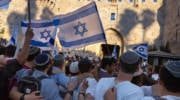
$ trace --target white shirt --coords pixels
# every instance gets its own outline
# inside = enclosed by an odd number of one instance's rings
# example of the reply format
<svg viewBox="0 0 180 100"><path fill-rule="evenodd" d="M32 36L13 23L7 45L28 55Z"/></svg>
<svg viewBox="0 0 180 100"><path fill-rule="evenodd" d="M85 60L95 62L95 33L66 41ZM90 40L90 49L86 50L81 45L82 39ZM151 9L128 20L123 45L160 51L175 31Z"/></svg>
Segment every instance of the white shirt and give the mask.
<svg viewBox="0 0 180 100"><path fill-rule="evenodd" d="M168 100L180 100L180 97L169 95L165 95L167 96L162 96L162 98L164 98Z"/></svg>
<svg viewBox="0 0 180 100"><path fill-rule="evenodd" d="M169 95L165 95L167 96L163 96L160 98L167 100L180 100L180 97ZM151 96L147 96L141 99L142 100L157 100Z"/></svg>
<svg viewBox="0 0 180 100"><path fill-rule="evenodd" d="M152 86L141 86L142 91L143 91L145 96L149 96L153 95L152 92Z"/></svg>
<svg viewBox="0 0 180 100"><path fill-rule="evenodd" d="M139 100L144 97L144 94L140 87L137 86L128 81L120 82L116 84L115 83L115 78L102 78L102 80L101 78L96 86L95 96L95 100L104 100L104 95L106 91L110 88L115 87L117 88L117 100Z"/></svg>
<svg viewBox="0 0 180 100"><path fill-rule="evenodd" d="M88 87L86 91L86 94L89 94L94 97L95 96L95 92L97 81L93 78L86 78L78 87L75 91L74 89L73 96L73 100L78 100L78 95L82 86L83 83L86 79L88 82Z"/></svg>

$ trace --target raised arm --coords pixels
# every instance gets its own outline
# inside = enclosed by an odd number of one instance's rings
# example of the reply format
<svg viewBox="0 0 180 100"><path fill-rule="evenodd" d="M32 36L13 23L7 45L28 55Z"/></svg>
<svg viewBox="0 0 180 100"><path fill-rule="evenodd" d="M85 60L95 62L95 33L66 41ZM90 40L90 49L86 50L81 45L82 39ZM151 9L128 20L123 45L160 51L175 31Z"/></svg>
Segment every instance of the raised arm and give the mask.
<svg viewBox="0 0 180 100"><path fill-rule="evenodd" d="M20 65L23 65L27 58L29 53L30 47L30 43L32 38L34 34L33 35L33 31L29 26L25 34L25 40L21 50L20 51L17 56L17 58L16 58Z"/></svg>

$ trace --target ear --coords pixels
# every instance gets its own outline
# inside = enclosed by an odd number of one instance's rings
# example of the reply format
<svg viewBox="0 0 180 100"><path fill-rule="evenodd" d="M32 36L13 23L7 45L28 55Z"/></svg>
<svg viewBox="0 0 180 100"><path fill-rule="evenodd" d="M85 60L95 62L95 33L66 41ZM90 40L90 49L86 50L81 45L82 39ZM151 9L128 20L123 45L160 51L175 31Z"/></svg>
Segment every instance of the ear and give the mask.
<svg viewBox="0 0 180 100"><path fill-rule="evenodd" d="M140 64L138 64L138 66L136 70L137 71L139 71L141 67L140 68Z"/></svg>

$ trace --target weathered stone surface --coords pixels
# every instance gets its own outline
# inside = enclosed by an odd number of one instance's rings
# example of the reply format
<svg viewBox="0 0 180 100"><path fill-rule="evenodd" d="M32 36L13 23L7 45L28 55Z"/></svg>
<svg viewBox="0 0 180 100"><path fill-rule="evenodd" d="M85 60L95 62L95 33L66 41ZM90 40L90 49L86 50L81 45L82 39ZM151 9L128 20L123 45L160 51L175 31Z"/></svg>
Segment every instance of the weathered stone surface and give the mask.
<svg viewBox="0 0 180 100"><path fill-rule="evenodd" d="M159 45L166 42L161 42L161 40L167 40L171 44L176 43L168 40L172 40L177 37L174 33L168 31L172 30L178 21L179 17L177 17L177 10L174 10L175 8L178 9L179 3L180 1L176 0L168 0L166 7L163 7L163 0L157 0L157 2L152 2L155 0L146 0L144 3L140 0L135 0L133 3L128 0L123 0L120 2L116 1L112 3L107 0L94 0L96 2L103 25L104 29L106 32L107 42L111 44L117 44L121 45L121 39L117 38L117 36L115 32L108 30L108 29L112 28L116 30L124 37L125 45L134 45L143 42L148 42L151 44L155 44ZM32 14L32 18L37 20L42 19L51 19L54 15L65 14L71 12L87 4L93 0L32 0L31 1L32 8L31 10ZM20 25L20 21L27 19L26 5L26 0L12 0L8 10L1 9L0 22L0 33L3 29L4 34L0 34L1 37L9 38L15 24ZM87 46L87 49L95 52L99 52L99 48L100 44L92 46ZM179 54L176 50L180 48L176 45L171 45L172 51ZM111 20L111 13L115 13L115 20ZM22 37L21 31L19 31L20 35L19 34L19 43L22 39L23 35ZM168 25L166 29L167 30L163 30L164 22ZM163 13L164 9L167 9L167 14ZM177 43L179 43L180 36L178 35ZM164 20L166 14L166 23Z"/></svg>

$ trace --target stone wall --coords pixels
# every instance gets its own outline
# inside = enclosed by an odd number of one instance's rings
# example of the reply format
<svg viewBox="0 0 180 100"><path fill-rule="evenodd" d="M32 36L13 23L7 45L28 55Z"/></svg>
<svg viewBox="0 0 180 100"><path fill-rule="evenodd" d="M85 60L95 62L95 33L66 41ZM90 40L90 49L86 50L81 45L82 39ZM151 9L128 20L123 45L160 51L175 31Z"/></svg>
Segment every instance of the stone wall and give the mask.
<svg viewBox="0 0 180 100"><path fill-rule="evenodd" d="M164 1L166 9L166 13L165 17L166 15L165 19L164 38L163 38L165 43L169 43L170 48L172 53L180 55L180 0L167 0L165 1Z"/></svg>
<svg viewBox="0 0 180 100"><path fill-rule="evenodd" d="M157 0L157 2L153 2L153 0L145 0L147 1L143 2L140 0L136 0L132 2L128 0L123 0L120 2L113 0L116 2L108 2L108 0L93 0L94 1L96 2L103 25L104 29L106 32L107 42L111 44L117 44L121 45L121 39L118 38L115 32L108 30L109 29L114 29L118 31L118 34L121 34L124 38L126 48L130 45L134 45L143 42L149 42L149 44L156 44L161 45L161 40L162 40L161 36L162 28L164 24L164 13L161 13L160 9L163 7L163 0ZM53 16L61 14L65 14L73 11L87 4L92 1L92 0L31 0L31 5L32 19L37 19L35 20L44 19L51 19L52 17ZM3 27L4 31L4 34L0 34L0 37L10 38L10 33L12 33L14 25L18 24L19 25L20 25L20 21L25 20L27 19L26 6L27 6L26 1L27 0L12 0L12 2L11 2L8 10L0 10L1 13L0 18L0 33ZM96 52L96 53L100 51L99 45L102 43L85 47L89 50ZM115 13L115 20L111 20L111 13ZM22 34L20 34L19 40L22 40ZM168 1L174 2L179 0L170 0ZM170 14L166 16L170 16L172 14L168 13ZM168 35L167 31L166 34L169 39ZM167 20L166 23L170 23ZM18 32L21 33L21 31ZM174 35L171 36L174 37ZM165 9L164 7L163 10Z"/></svg>

